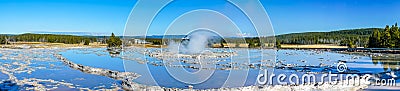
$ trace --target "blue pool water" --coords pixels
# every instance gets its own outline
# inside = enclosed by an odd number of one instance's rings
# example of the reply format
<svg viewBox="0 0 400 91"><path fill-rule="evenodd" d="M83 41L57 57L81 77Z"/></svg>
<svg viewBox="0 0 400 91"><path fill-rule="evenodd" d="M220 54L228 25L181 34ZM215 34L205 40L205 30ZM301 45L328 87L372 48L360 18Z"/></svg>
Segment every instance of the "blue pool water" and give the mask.
<svg viewBox="0 0 400 91"><path fill-rule="evenodd" d="M124 60L119 57L121 56L113 57L109 56L105 49L93 48L94 49L89 49L81 50L83 49L70 50L60 53L65 57L71 61L88 66L108 69L120 71L126 71L138 73L138 74L143 75L134 81L138 83L148 85L156 85L164 87L187 88L188 85L192 85L195 89L217 88L222 87L234 87L256 85L257 83L257 76L262 73L264 73L264 70L256 69L221 70L213 70L213 71L209 79L199 84L193 84L178 80L175 75L180 75L172 72L181 69L176 67L155 66L150 63L163 62L159 59L158 59L143 55L142 53L132 52L130 53L130 57L140 58L149 62L143 63L144 64L136 62L139 60ZM279 61L286 64L296 64L300 66L310 66L324 64L335 66L339 60L346 60L347 62L348 69L357 71L360 73L373 73L371 74L394 70L393 67L386 67L387 63L376 60L373 61L371 57L356 55L343 54L331 52L300 50L280 50L276 52L276 56L267 56L263 59L272 59L276 57L276 62ZM250 57L245 57L239 56L235 58L239 59L251 58L250 59L249 63L257 63L260 59L257 50L251 50L247 52L243 52L239 49L237 53L240 55L246 55L249 53ZM301 75L306 73L296 70L268 68L268 72L272 72L275 74L287 74L288 76L291 74L296 74ZM187 78L194 79L203 77L203 75L210 75L208 74L187 75ZM320 72L323 68L317 68L309 70L313 72ZM221 64L232 62L228 60L220 63ZM322 75L317 73L317 79L320 79L318 75ZM334 66L331 70L336 70ZM185 65L191 65L189 64L181 63ZM195 72L198 70L193 70L191 71ZM237 61L240 65L241 62ZM398 65L390 65L394 66Z"/></svg>

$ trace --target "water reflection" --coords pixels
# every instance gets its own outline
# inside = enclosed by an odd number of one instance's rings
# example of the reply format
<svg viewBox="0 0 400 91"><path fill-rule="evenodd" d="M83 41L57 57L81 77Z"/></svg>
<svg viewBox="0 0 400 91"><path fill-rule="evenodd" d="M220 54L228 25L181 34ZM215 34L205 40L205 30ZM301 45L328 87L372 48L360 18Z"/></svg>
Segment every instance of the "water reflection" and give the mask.
<svg viewBox="0 0 400 91"><path fill-rule="evenodd" d="M119 56L121 54L120 50L107 49L108 52L110 56L114 58L115 57Z"/></svg>
<svg viewBox="0 0 400 91"><path fill-rule="evenodd" d="M234 71L248 70L250 69L244 85L247 86L256 84L256 78L259 73L264 71L257 69L262 66L268 68L268 65L264 64L259 64L259 62L275 62L279 63L278 67L274 68L274 73L277 74L283 73L288 75L293 74L317 73L336 72L336 64L341 61L347 63L349 70L348 72L354 73L383 74L378 76L383 78L388 70L398 72L400 63L394 60L390 61L374 60L370 57L366 56L343 54L333 52L306 50L280 50L276 53L276 61L272 60L261 60L260 55L256 55L258 50L251 50L247 52L241 49L235 49L239 56L233 57L234 59L243 60L248 59L247 54L250 53L250 58L249 62L233 62L230 60L221 60L215 63L217 66L217 70L211 78L203 84L199 84L193 85L196 89L215 88L219 87L225 83L226 78L229 74L231 68ZM127 71L141 74L142 76L135 80L134 81L141 84L150 85L157 85L165 87L169 87L186 88L187 84L181 82L173 78L166 70L167 65L162 60L152 57L144 55L144 52L156 51L158 49L146 48L142 49L138 48L126 50L124 51L124 55L118 54L110 57L110 52L105 49L101 49L92 48L94 49L77 50L73 50L62 52L63 56L76 63L99 68L104 68L121 71ZM190 64L194 62L188 60L179 64L189 67L196 68L196 65ZM275 56L263 56L267 59L273 59ZM124 69L124 64L131 64ZM236 84L231 84L228 86L239 86ZM214 51L222 51L219 49L214 49ZM265 53L262 55L270 55L272 54ZM187 70L192 70L194 69L187 68ZM240 56L241 55L247 55L245 56Z"/></svg>
<svg viewBox="0 0 400 91"><path fill-rule="evenodd" d="M58 87L61 90L65 88L73 88L78 90L83 89L90 89L94 90L119 88L120 81L110 78L102 76L84 73L78 70L73 69L63 63L52 55L60 52L65 49L28 49L24 50L10 49L1 49L0 53L2 56L0 60L0 70L1 68L0 77L0 81L5 79L14 82L23 84L17 84L20 86L20 90L28 90L32 89L41 90L57 90ZM97 61L86 57L76 58L82 60L88 60ZM86 52L85 52L85 54L91 54ZM0 90L2 90L1 85Z"/></svg>
<svg viewBox="0 0 400 91"><path fill-rule="evenodd" d="M400 69L400 60L372 60L373 64L376 65L381 65L384 71L399 71Z"/></svg>

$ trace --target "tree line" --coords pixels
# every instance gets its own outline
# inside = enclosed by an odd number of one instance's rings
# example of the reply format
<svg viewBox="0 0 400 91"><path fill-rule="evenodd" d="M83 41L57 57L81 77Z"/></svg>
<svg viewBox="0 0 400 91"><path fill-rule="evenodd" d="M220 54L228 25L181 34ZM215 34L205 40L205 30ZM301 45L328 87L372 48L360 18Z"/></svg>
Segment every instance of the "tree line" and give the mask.
<svg viewBox="0 0 400 91"><path fill-rule="evenodd" d="M386 26L383 31L375 30L373 32L369 38L368 48L400 48L400 33L399 28L396 22L395 24L391 26L387 25Z"/></svg>
<svg viewBox="0 0 400 91"><path fill-rule="evenodd" d="M89 43L95 42L99 39L97 37L83 36L65 35L47 34L37 34L25 33L27 34L15 35L0 35L0 44L10 44L10 42L38 42L57 43L74 44L78 44L82 43L85 45L89 45ZM106 43L108 44L108 47L121 47L122 43L122 40L118 37L115 36L113 32L109 38L106 38L104 35L104 39L106 39Z"/></svg>
<svg viewBox="0 0 400 91"><path fill-rule="evenodd" d="M81 43L88 44L88 42L93 42L97 41L97 38L87 37L82 36L64 35L46 34L36 34L26 33L28 34L14 35L0 35L0 44L8 44L11 42L39 42L56 43L74 44L79 44Z"/></svg>
<svg viewBox="0 0 400 91"><path fill-rule="evenodd" d="M385 28L372 28L356 29L344 30L328 32L314 32L296 33L279 35L275 36L277 45L284 44L334 44L343 45L351 47L357 47L380 48L400 48L400 32L397 23L393 24L395 25L388 26L387 24ZM26 33L28 34L14 35L0 35L0 44L8 44L11 42L43 42L54 43L77 44L83 43L87 45L98 40L98 37L94 36L95 37L83 36L64 35L46 34L36 34ZM112 32L111 37L107 38L104 36L105 41L104 42L108 44L108 47L121 47L122 43L121 39L113 34ZM249 47L258 47L262 46L259 38L249 38L251 37L243 39L247 42ZM157 45L168 44L168 41L163 40L158 38L148 38L144 40L152 43ZM225 39L215 43L225 44L226 43ZM271 39L275 39L273 38L267 38L262 40ZM235 41L236 38L231 39L227 39Z"/></svg>
<svg viewBox="0 0 400 91"><path fill-rule="evenodd" d="M276 36L277 42L279 42L279 44L300 44L304 45L311 44L335 44L344 46L355 47L367 47L368 45L368 40L370 36L374 30L380 31L384 30L380 28L364 28L362 29L355 29L343 30L327 32L311 32L299 33L285 34Z"/></svg>

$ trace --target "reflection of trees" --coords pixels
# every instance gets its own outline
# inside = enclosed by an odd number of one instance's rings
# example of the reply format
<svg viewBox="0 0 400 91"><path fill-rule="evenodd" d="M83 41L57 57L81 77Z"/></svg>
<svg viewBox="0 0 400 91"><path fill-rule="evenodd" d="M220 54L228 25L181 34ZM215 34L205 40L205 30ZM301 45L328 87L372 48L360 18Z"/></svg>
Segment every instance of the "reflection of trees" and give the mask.
<svg viewBox="0 0 400 91"><path fill-rule="evenodd" d="M378 64L378 60L372 60L372 63L376 66Z"/></svg>
<svg viewBox="0 0 400 91"><path fill-rule="evenodd" d="M372 63L375 65L379 63L380 64L383 66L384 71L388 71L388 70L392 71L396 71L400 70L399 67L400 69L400 61L392 60L372 60Z"/></svg>
<svg viewBox="0 0 400 91"><path fill-rule="evenodd" d="M119 55L120 55L121 50L113 49L109 50L108 51L111 57L115 57Z"/></svg>
<svg viewBox="0 0 400 91"><path fill-rule="evenodd" d="M387 71L389 67L388 63L382 63L384 71Z"/></svg>

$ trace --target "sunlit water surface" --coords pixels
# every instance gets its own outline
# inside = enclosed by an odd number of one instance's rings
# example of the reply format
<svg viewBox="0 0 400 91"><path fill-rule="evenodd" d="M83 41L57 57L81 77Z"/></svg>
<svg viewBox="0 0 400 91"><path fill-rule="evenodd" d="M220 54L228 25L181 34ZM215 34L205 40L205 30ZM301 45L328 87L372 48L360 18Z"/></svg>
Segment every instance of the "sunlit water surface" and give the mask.
<svg viewBox="0 0 400 91"><path fill-rule="evenodd" d="M93 48L91 49L75 49L66 51L60 53L65 57L71 61L88 66L108 69L120 71L128 71L138 73L142 76L134 80L135 82L146 85L156 85L164 87L187 88L188 85L192 85L197 89L215 88L224 87L232 87L256 85L257 83L257 75L264 72L263 70L250 68L246 68L246 65L251 64L260 64L261 56L259 55L263 55L265 60L269 59L274 60L270 62L276 63L279 62L285 64L297 64L297 66L317 66L324 64L333 67L329 68L332 72L336 72L336 65L339 60L345 60L349 69L358 73L373 74L389 71L397 71L399 62L395 61L382 61L374 60L370 57L366 56L343 54L332 52L319 51L301 50L264 50L264 53L260 53L260 51L256 49L232 49L229 51L234 51L238 53L238 56L232 57L232 60L226 58L226 61L219 62L216 64L226 64L230 62L237 62L241 69L231 70L215 70L209 79L204 82L197 84L191 84L175 79L166 69L177 70L181 68L176 67L156 66L152 64L163 64L162 60L147 56L140 52L130 51L128 49L122 54L112 57L108 53L104 48ZM73 81L74 78L91 78L92 75L85 75L82 73L75 70L64 70L69 68L67 67L60 67L64 69L62 72L54 70L39 71L40 75L44 74L49 75L50 78L68 80L72 82L76 82L83 83L87 82L89 84L83 86L90 86L90 83L111 83L115 80L94 76L98 79L90 79L83 81ZM265 67L262 69L267 69L275 74L285 74L288 76L292 74L296 74L300 76L308 72L316 72L317 80L318 82L320 80L318 72L322 72L326 67L316 68L310 68L306 70L302 69L297 70L272 68ZM190 72L196 72L197 70L188 68L184 68ZM120 57L135 59L139 60L124 60ZM190 65L197 66L192 64L179 63L182 65ZM208 49L214 51L218 51L221 49ZM141 60L145 60L148 62L138 62ZM58 75L63 73L69 73L65 75ZM216 68L224 68L220 66L216 66ZM195 78L192 74L189 78ZM158 50L156 49L146 49L149 50ZM31 76L40 76L32 74ZM274 84L276 84L276 80L274 80ZM233 59L238 59L234 61ZM245 64L244 66L240 64ZM231 80L236 79L238 80Z"/></svg>

